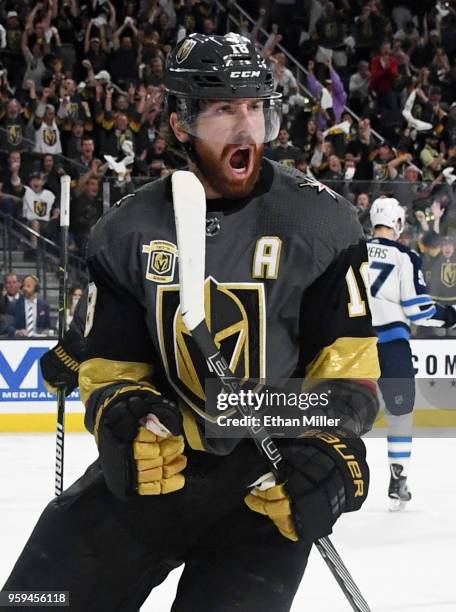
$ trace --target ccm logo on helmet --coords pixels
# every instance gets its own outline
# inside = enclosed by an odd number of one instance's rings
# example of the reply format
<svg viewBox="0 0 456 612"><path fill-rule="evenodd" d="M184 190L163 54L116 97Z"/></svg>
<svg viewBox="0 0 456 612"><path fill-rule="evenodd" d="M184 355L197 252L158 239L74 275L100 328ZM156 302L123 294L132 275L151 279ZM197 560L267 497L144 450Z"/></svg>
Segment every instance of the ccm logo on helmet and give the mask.
<svg viewBox="0 0 456 612"><path fill-rule="evenodd" d="M260 71L233 71L229 74L231 78L242 78L259 77L260 75Z"/></svg>

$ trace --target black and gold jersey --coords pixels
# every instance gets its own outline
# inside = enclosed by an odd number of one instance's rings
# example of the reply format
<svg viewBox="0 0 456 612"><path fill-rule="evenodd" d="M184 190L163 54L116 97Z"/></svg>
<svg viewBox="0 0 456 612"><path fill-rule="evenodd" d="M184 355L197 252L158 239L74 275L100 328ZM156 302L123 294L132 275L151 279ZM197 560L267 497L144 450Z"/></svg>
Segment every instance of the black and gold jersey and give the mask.
<svg viewBox="0 0 456 612"><path fill-rule="evenodd" d="M376 343L360 268L367 259L366 248L354 208L342 198L320 183L265 159L259 181L248 199L236 201L207 201L205 306L208 327L231 368L240 379L334 378L355 380L376 379L379 374ZM86 426L96 434L96 415L100 406L110 401L114 395L154 387L167 396L178 400L183 413L186 436L193 449L206 449L202 425L206 409L204 380L210 373L180 315L178 255L170 181L168 177L149 184L115 204L93 229L89 243L88 262L91 278L85 334L86 338L85 360L80 369L80 388L87 408ZM366 386L358 383L363 402L375 417L376 407Z"/></svg>

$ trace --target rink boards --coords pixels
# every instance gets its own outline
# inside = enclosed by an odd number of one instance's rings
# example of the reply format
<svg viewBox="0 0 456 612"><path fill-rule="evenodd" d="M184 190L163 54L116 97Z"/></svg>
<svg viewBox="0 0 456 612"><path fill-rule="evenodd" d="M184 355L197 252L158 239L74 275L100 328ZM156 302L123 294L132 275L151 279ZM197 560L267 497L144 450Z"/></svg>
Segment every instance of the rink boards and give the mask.
<svg viewBox="0 0 456 612"><path fill-rule="evenodd" d="M0 342L0 432L48 432L55 431L56 423L56 397L49 393L44 385L39 366L40 356L55 344L55 340L16 340ZM412 340L412 350L417 379L417 393L414 423L416 427L427 428L456 428L456 340ZM66 430L74 432L84 431L83 418L84 408L76 390L66 401ZM381 418L376 422L376 427L385 427L385 420Z"/></svg>

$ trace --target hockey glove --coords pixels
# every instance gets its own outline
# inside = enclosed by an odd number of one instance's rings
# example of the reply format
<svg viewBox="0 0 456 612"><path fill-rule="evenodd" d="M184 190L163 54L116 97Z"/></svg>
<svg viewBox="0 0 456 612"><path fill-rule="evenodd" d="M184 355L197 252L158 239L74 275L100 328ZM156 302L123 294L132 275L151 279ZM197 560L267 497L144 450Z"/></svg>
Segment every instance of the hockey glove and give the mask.
<svg viewBox="0 0 456 612"><path fill-rule="evenodd" d="M65 394L69 395L78 385L79 362L72 358L66 349L64 343L59 343L52 349L43 354L40 360L40 364L42 373L46 387L50 393L57 394L58 388L65 388Z"/></svg>
<svg viewBox="0 0 456 612"><path fill-rule="evenodd" d="M369 470L365 459L366 455L364 443L359 439L342 439L327 433L322 433L312 438L281 441L279 446L288 467L288 477L285 483L267 488L267 483L256 487L245 499L247 506L252 510L265 515L272 519L282 534L291 540L304 539L312 541L330 534L334 524L342 513L358 510L367 496L369 481Z"/></svg>
<svg viewBox="0 0 456 612"><path fill-rule="evenodd" d="M101 465L106 483L110 491L118 497L125 498L135 494L144 495L154 495L170 493L181 489L186 482L182 473L187 463L184 453L184 443L181 414L175 404L158 395L149 392L146 394L133 394L122 399L118 398L102 408L97 434L97 440Z"/></svg>

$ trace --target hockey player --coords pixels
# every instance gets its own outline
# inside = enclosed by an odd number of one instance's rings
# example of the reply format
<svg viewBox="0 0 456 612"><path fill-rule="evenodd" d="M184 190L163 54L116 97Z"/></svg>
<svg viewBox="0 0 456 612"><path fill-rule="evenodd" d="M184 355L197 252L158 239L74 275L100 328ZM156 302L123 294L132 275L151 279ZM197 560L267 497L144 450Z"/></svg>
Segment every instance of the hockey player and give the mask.
<svg viewBox="0 0 456 612"><path fill-rule="evenodd" d="M385 403L388 426L388 455L390 470L390 482L388 492L391 503L391 510L400 510L412 498L407 483L412 444L413 414L415 393L414 370L410 345L410 324L429 326L450 327L456 325L456 311L452 306L446 307L436 304L428 292L421 268L421 261L418 254L397 241L404 227L405 214L397 199L382 197L373 202L370 212L371 223L374 232L373 238L368 241L369 277L371 292L370 303L374 328L378 334L381 377L379 382Z"/></svg>
<svg viewBox="0 0 456 612"><path fill-rule="evenodd" d="M172 612L287 612L300 582L313 540L330 533L340 513L359 509L367 495L369 476L361 434L369 430L378 410L373 380L379 376L376 342L359 268L368 260L361 230L350 205L327 188L262 157L264 143L276 138L280 124L280 98L273 91L273 74L250 42L239 35L210 36L195 34L182 40L169 58L166 74L171 129L188 154L190 167L203 183L207 200L206 310L208 326L238 378L300 378L332 392L327 417L341 417L355 435L343 439L315 431L313 437L277 440L287 464L287 479L266 490L252 484L271 469L250 438L241 438L228 454L219 440L206 439L204 381L210 374L179 314L177 251L170 177L157 180L112 207L91 232L88 255L90 277L83 360L78 381L86 408L85 423L98 445L99 458L75 484L47 506L4 588L10 590L68 590L73 611L136 611L171 569L185 563Z"/></svg>

